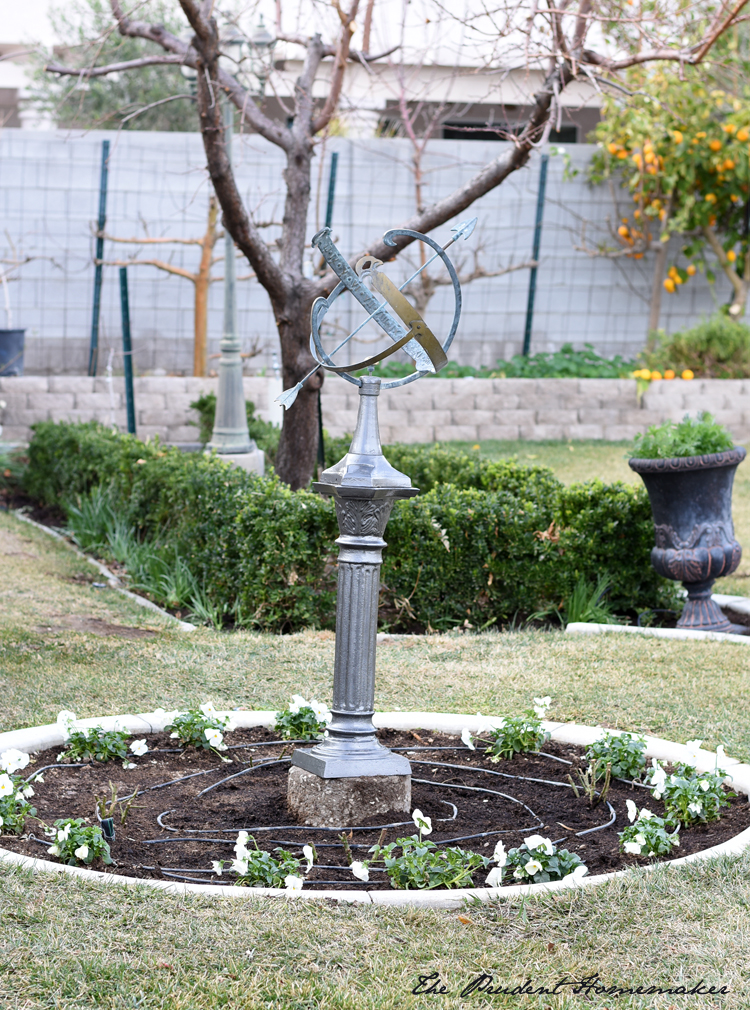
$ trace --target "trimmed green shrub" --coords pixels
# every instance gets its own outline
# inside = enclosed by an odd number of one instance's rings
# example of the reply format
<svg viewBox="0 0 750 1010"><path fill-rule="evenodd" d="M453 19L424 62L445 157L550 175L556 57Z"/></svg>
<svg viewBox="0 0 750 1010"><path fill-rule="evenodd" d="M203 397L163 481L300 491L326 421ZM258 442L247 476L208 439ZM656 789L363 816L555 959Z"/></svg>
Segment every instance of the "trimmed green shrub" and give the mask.
<svg viewBox="0 0 750 1010"><path fill-rule="evenodd" d="M188 586L193 611L212 620L275 631L292 631L307 626L331 628L335 623L337 525L332 501L307 491L293 492L274 477L262 478L233 467L215 455L193 454L112 432L96 425L42 422L36 426L24 482L28 493L46 504L60 504L79 525L82 515L103 515L104 535L91 531L89 542L114 555L121 540L134 558L138 546L161 566L148 591L164 602L178 581ZM411 630L488 627L541 612L561 612L580 579L595 583L602 572L614 573L606 602L620 615L671 603L675 586L656 575L649 561L654 531L647 497L643 488L595 481L566 488L547 470L507 461L492 463L452 450L394 446L387 449L388 458L426 492L411 501L396 503L389 523L382 575L381 622L386 628ZM169 564L183 566L170 577Z"/></svg>
<svg viewBox="0 0 750 1010"><path fill-rule="evenodd" d="M750 326L720 312L689 329L669 335L659 332L660 342L654 351L644 351L641 356L649 368L661 370L672 369L679 375L683 370L690 369L697 377L742 378L750 376Z"/></svg>

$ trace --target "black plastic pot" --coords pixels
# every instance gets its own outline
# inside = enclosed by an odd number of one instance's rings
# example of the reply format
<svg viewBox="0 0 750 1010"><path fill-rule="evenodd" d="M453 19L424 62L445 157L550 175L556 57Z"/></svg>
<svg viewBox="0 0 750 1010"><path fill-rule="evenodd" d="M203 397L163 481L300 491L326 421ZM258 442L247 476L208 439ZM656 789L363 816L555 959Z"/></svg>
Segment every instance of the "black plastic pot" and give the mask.
<svg viewBox="0 0 750 1010"><path fill-rule="evenodd" d="M723 452L690 457L659 459L630 458L629 467L641 475L649 495L655 527L655 545L651 553L651 562L656 571L665 577L682 582L689 594L677 627L693 630L744 633L748 628L731 624L710 595L714 581L735 571L741 559L742 549L734 537L731 508L734 473L747 454L743 447L735 447Z"/></svg>
<svg viewBox="0 0 750 1010"><path fill-rule="evenodd" d="M0 376L23 376L24 360L24 347L25 329L0 329Z"/></svg>

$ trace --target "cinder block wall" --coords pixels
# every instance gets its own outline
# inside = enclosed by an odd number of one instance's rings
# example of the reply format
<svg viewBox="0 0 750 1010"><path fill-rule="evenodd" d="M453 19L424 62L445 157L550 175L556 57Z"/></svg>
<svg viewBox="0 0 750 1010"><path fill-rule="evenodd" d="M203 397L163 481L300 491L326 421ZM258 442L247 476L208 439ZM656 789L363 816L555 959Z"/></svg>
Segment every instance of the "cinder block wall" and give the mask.
<svg viewBox="0 0 750 1010"><path fill-rule="evenodd" d="M626 440L653 424L669 419L680 420L686 412L708 410L729 427L738 442L750 441L750 380L679 380L654 382L638 405L635 380L563 379L427 379L380 393L379 412L382 442L404 442L571 439ZM111 393L106 379L81 376L0 377L0 398L8 405L0 414L4 428L2 438L6 442L28 442L31 424L43 420L96 420L126 429L123 378L114 378ZM137 432L141 438L158 435L162 440L177 443L197 442L196 414L188 405L203 392L216 391L218 380L175 377L142 377L134 380ZM322 399L324 425L333 436L353 431L359 400L357 387L331 376L325 382ZM281 408L272 401L281 389L280 380L267 377L245 377L245 394L263 418L280 424Z"/></svg>

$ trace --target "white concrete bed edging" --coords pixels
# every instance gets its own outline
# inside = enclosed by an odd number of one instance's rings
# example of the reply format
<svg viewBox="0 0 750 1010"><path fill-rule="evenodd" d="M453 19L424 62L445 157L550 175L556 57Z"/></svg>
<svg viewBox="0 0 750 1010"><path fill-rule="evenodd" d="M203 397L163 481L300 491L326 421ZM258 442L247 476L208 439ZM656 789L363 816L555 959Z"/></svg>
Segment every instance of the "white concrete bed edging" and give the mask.
<svg viewBox="0 0 750 1010"><path fill-rule="evenodd" d="M632 873L629 869L567 881L513 885L497 888L471 888L448 891L289 891L278 889L171 882L109 874L22 855L0 848L0 863L19 866L37 872L58 872L101 883L151 887L172 894L198 893L219 897L253 898L261 896L299 900L333 900L354 903L398 906L403 905L447 909L461 907L467 899L487 900L531 895L596 885ZM499 720L495 717L474 716L449 713L387 712L376 714L373 721L378 728L431 730L458 736L465 727L475 733ZM58 725L53 724L0 733L0 753L12 747L32 754L64 743ZM167 720L163 709L148 713L77 720L79 725L123 729L133 733L162 731ZM750 843L749 828L725 842L703 851L641 868L647 870L663 865L677 866L717 856L741 854ZM601 727L547 721L542 724L555 741L585 746L595 741L602 733ZM688 760L688 747L656 737L646 736L646 756L673 762ZM750 766L728 757L722 761L730 772L732 788L750 796ZM276 713L271 711L239 711L228 713L239 728L273 725ZM698 771L714 770L716 757L713 752L699 750L694 764ZM609 730L616 735L624 731Z"/></svg>
<svg viewBox="0 0 750 1010"><path fill-rule="evenodd" d="M594 635L611 633L634 634L642 636L678 640L708 640L733 643L743 645L750 645L750 635L744 635L674 628L659 628L639 627L631 625L602 624L578 622L572 622L566 626L565 634L574 635Z"/></svg>

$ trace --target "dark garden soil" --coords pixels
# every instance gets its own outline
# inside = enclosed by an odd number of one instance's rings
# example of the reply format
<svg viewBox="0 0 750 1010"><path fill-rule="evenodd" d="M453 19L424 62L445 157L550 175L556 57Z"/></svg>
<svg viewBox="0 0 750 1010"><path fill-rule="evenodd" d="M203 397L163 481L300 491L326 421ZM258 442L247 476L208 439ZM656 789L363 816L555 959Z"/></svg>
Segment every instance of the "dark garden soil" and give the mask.
<svg viewBox="0 0 750 1010"><path fill-rule="evenodd" d="M239 829L248 830L265 850L281 846L300 858L303 844L314 842L319 859L305 880L305 889L391 888L385 873L372 868L369 883L356 881L349 870L340 831L300 827L286 806L286 783L293 743L279 742L269 730L236 730L227 737L226 764L214 751L178 750L166 734L148 735L149 753L132 759L137 767L125 771L120 761L74 767L56 764L61 747L38 753L24 773L27 777L47 765L43 783L34 784L38 820L27 821L27 836L0 836L0 846L15 852L50 859L40 820L50 826L57 818L84 817L97 824L95 798L137 794L122 824L120 803L114 813L116 836L110 847L116 866L105 868L98 862L91 868L132 876L231 884L234 876L226 871L219 879L211 869L211 860L230 859ZM509 850L531 834L541 834L581 856L591 875L650 862L619 853L617 832L627 826L626 799L663 816L663 807L646 788L613 781L607 800L591 807L584 794L577 799L566 777L582 766L582 749L549 741L541 754L522 755L496 763L458 743L456 738L427 732L378 731L382 742L406 753L412 763L412 805L432 819L433 831L428 840L491 855L499 838ZM730 838L750 825L750 803L740 794L716 823L681 830L675 857L706 849ZM346 838L352 859L367 859L367 850L383 836L384 844L416 831L408 814L393 812L370 819L365 809L358 824L346 825ZM482 887L487 871L477 871L473 884ZM614 810L615 822L589 834L579 833L608 824Z"/></svg>

